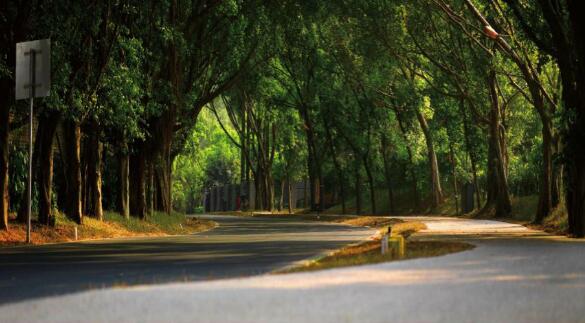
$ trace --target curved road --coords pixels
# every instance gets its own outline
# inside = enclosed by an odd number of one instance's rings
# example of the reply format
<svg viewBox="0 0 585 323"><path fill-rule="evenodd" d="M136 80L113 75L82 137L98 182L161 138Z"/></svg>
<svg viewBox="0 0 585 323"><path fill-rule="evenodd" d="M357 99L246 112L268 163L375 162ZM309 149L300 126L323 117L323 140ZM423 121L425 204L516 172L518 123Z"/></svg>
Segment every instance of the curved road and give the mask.
<svg viewBox="0 0 585 323"><path fill-rule="evenodd" d="M549 236L514 224L492 221L428 217L416 218L427 223L428 229L416 236L420 239L461 239L477 245L475 249L440 257L410 260L313 272L282 275L264 275L246 278L94 291L78 294L0 306L0 321L11 322L42 321L81 321L90 316L93 321L140 322L189 322L194 321L213 322L585 322L585 242ZM73 309L68 311L54 309Z"/></svg>
<svg viewBox="0 0 585 323"><path fill-rule="evenodd" d="M58 244L29 247L0 248L0 304L28 299L106 287L179 281L209 280L215 278L239 277L265 273L353 242L365 239L374 234L374 230L363 228L286 219L269 220L258 218L226 216L204 216L217 222L220 226L210 231L192 235L142 238L130 238Z"/></svg>

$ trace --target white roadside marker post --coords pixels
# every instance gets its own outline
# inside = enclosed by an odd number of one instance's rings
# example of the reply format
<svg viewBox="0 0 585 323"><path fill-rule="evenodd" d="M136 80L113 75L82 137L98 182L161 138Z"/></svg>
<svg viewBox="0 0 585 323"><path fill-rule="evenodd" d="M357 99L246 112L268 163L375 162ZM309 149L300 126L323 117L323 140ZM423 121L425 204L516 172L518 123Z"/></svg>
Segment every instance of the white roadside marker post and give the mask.
<svg viewBox="0 0 585 323"><path fill-rule="evenodd" d="M27 223L26 242L31 243L31 222L32 200L32 171L33 137L33 123L34 101L34 97L44 97L49 96L50 88L50 39L44 39L35 41L16 43L16 69L15 100L30 99L29 124L29 155L27 193Z"/></svg>
<svg viewBox="0 0 585 323"><path fill-rule="evenodd" d="M383 254L383 255L387 253L388 245L388 234L384 234L381 240L381 254Z"/></svg>

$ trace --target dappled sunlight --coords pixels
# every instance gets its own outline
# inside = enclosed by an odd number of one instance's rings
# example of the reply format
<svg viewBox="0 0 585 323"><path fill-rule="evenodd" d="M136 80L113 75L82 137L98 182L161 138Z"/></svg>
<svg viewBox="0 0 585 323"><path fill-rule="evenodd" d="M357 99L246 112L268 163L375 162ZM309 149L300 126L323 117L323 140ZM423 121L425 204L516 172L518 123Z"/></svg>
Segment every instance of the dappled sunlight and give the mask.
<svg viewBox="0 0 585 323"><path fill-rule="evenodd" d="M499 282L512 283L518 287L534 285L551 284L560 285L564 287L573 287L578 288L581 286L585 285L585 272L581 272L577 273L573 273L557 275L551 274L524 274L526 275L514 274L480 275L475 277L462 278L451 282L453 283L463 283L467 284L474 283L495 283Z"/></svg>
<svg viewBox="0 0 585 323"><path fill-rule="evenodd" d="M426 225L426 229L419 231L413 239L430 240L458 239L469 240L535 239L563 242L585 242L581 239L573 239L562 236L554 236L538 230L531 229L519 224L490 220L473 219L446 217L422 216L403 216L398 218L407 221L420 221Z"/></svg>
<svg viewBox="0 0 585 323"><path fill-rule="evenodd" d="M424 232L471 233L477 232L484 233L514 233L527 232L531 230L523 226L515 224L486 220L456 220L426 221L427 229L421 231Z"/></svg>
<svg viewBox="0 0 585 323"><path fill-rule="evenodd" d="M265 276L253 278L223 280L204 283L172 284L161 286L141 286L130 288L135 291L155 290L159 288L171 288L181 290L286 290L305 290L339 288L353 288L359 286L377 286L381 288L386 288L394 286L417 286L442 285L454 287L469 285L488 285L496 283L512 284L518 288L546 284L552 284L568 288L579 288L585 285L585 271L557 275L551 274L522 274L504 273L496 268L480 269L475 267L473 271L459 271L448 268L442 269L414 269L410 270L358 267L354 269L331 270L312 273L301 273L273 276Z"/></svg>
<svg viewBox="0 0 585 323"><path fill-rule="evenodd" d="M362 266L357 269L346 270L324 271L310 274L308 273L302 273L272 276L266 276L258 278L235 280L218 281L205 284L194 283L190 285L176 285L177 288L191 288L214 289L218 288L241 289L309 289L347 286L365 284L374 284L382 286L426 284L444 281L449 281L456 278L453 272L446 270L400 270L366 269ZM137 289L143 289L149 287L137 287Z"/></svg>

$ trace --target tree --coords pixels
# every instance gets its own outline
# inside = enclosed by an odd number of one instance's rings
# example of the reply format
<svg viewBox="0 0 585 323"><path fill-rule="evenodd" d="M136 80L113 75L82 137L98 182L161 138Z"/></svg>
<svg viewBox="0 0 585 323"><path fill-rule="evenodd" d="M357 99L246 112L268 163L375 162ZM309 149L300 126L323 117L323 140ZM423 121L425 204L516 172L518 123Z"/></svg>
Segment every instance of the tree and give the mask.
<svg viewBox="0 0 585 323"><path fill-rule="evenodd" d="M11 0L9 1L3 1L0 5L0 99L0 229L8 229L9 195L9 141L10 121L11 111L14 104L14 78L16 58L15 45L18 42L24 41L31 31L30 19L34 14L40 4L36 1L21 1Z"/></svg>
<svg viewBox="0 0 585 323"><path fill-rule="evenodd" d="M552 1L538 1L534 3L524 5L514 0L506 1L510 6L513 13L518 20L525 34L538 46L540 50L554 57L560 69L563 87L562 97L565 110L565 129L563 133L563 151L565 167L566 199L569 222L569 233L578 237L585 237L585 150L581 144L585 138L585 82L581 77L585 69L585 50L581 36L585 30L581 17L577 1L560 0Z"/></svg>

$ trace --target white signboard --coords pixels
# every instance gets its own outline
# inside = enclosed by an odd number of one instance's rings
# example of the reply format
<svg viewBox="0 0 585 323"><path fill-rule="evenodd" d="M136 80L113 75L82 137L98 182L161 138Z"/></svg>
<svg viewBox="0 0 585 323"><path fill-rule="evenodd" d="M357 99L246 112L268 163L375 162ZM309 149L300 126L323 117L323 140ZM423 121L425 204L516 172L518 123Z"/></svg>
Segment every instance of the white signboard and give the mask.
<svg viewBox="0 0 585 323"><path fill-rule="evenodd" d="M49 96L50 88L50 39L32 41L19 43L16 44L16 83L15 94L16 100L27 99L34 97L44 97ZM35 71L32 74L31 69Z"/></svg>

